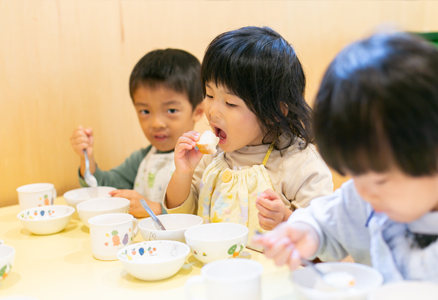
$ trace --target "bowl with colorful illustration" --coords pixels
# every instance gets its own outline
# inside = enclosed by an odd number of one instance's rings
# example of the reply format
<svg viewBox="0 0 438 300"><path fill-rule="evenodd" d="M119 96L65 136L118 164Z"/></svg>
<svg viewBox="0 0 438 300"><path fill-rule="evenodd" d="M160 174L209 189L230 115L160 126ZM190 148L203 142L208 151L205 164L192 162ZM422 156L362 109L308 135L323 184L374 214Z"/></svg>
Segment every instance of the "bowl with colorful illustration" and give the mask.
<svg viewBox="0 0 438 300"><path fill-rule="evenodd" d="M117 189L113 187L99 186L96 188L88 187L80 188L68 191L63 196L67 204L75 208L80 203L89 200L99 198L108 198L112 196L109 193L109 192Z"/></svg>
<svg viewBox="0 0 438 300"><path fill-rule="evenodd" d="M32 233L39 235L44 235L56 233L62 231L67 225L70 221L71 217L75 210L74 208L66 205L50 205L48 206L36 207L24 210L20 212L17 216L23 226Z"/></svg>
<svg viewBox="0 0 438 300"><path fill-rule="evenodd" d="M195 258L205 264L217 260L231 258L238 256L246 246L248 238L248 233L249 231L247 227L239 224L229 223L211 223L197 226L190 228L185 231L185 238L187 245L189 245Z"/></svg>
<svg viewBox="0 0 438 300"><path fill-rule="evenodd" d="M149 241L133 244L118 250L117 257L122 263L127 272L138 279L152 281L161 280L172 276L178 272L184 264L188 255L190 252L190 248L186 244L179 242L162 240L164 241Z"/></svg>
<svg viewBox="0 0 438 300"><path fill-rule="evenodd" d="M188 214L165 214L163 215L158 215L157 217L161 222L166 229L165 231L161 230L151 218L146 218L139 222L139 226L140 232L142 236L146 241L159 240L172 240L181 242L186 243L185 239L184 234L186 230L192 227L197 226L203 224L203 220L200 216Z"/></svg>
<svg viewBox="0 0 438 300"><path fill-rule="evenodd" d="M357 263L339 262L327 262L316 265L322 272L342 275L344 273L351 275L354 279L354 284L345 288L342 284L337 288L334 284L329 285L320 278L311 267L307 267L296 270L291 275L291 280L298 295L304 299L313 300L366 300L368 295L380 287L383 282L383 276L377 270L365 265ZM340 280L345 276L339 276Z"/></svg>
<svg viewBox="0 0 438 300"><path fill-rule="evenodd" d="M116 197L109 198L99 198L86 201L82 202L77 205L76 209L82 222L89 228L88 220L93 217L104 214L115 213L126 213L129 211L130 203L128 199Z"/></svg>
<svg viewBox="0 0 438 300"><path fill-rule="evenodd" d="M11 270L14 261L15 255L15 249L11 246L3 244L1 244L0 247L0 287L1 285L3 280L5 280L9 274Z"/></svg>

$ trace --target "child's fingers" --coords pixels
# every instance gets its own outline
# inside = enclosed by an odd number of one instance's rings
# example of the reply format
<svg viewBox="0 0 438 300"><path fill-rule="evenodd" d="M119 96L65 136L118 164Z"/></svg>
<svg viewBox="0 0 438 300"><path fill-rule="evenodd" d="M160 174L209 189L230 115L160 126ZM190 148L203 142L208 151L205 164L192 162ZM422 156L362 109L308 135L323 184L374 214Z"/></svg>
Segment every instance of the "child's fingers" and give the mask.
<svg viewBox="0 0 438 300"><path fill-rule="evenodd" d="M272 201L261 198L256 201L256 206L259 211L260 212L266 217L271 218L273 219L278 212L280 212L285 209L283 209L284 205L282 202L278 201Z"/></svg>
<svg viewBox="0 0 438 300"><path fill-rule="evenodd" d="M293 244L289 244L282 250L284 251L279 252L277 256L274 259L275 263L277 266L281 266L288 263L290 260L290 258L295 248Z"/></svg>
<svg viewBox="0 0 438 300"><path fill-rule="evenodd" d="M288 262L288 263L290 270L296 270L301 264L301 256L298 250L296 249L295 248L292 252L292 253Z"/></svg>
<svg viewBox="0 0 438 300"><path fill-rule="evenodd" d="M276 192L271 189L267 189L259 195L262 198L266 198L272 200L278 199L279 197L279 196Z"/></svg>
<svg viewBox="0 0 438 300"><path fill-rule="evenodd" d="M281 238L277 240L274 244L271 244L271 246L265 249L265 255L269 258L274 258L280 254L287 246L292 244L292 243L289 238L285 237L281 237Z"/></svg>
<svg viewBox="0 0 438 300"><path fill-rule="evenodd" d="M198 132L194 131L190 131L188 132L183 134L181 138L183 137L188 138L195 142L199 140L200 134Z"/></svg>
<svg viewBox="0 0 438 300"><path fill-rule="evenodd" d="M270 230L274 229L277 224L277 222L275 222L275 220L268 218L265 217L259 213L258 214L259 223L262 229L266 230Z"/></svg>

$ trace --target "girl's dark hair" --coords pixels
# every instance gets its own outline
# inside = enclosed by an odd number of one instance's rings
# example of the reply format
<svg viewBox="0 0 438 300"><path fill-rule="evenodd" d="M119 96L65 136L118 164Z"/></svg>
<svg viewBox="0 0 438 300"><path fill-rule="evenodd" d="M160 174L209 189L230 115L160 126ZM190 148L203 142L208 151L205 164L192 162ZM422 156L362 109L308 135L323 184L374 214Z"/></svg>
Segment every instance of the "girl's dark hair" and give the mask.
<svg viewBox="0 0 438 300"><path fill-rule="evenodd" d="M284 149L293 144L297 136L303 139L306 147L308 143L312 142L311 129L311 110L304 99L305 83L305 75L299 60L292 46L280 35L272 29L265 27L245 27L237 30L226 32L219 35L209 44L202 63L201 74L204 97L206 93L205 85L209 82L224 86L228 90L244 101L247 106L257 117L265 137L269 135L276 136L282 133L290 134L289 143L281 148L277 143L277 149ZM286 117L282 112L282 106L288 111Z"/></svg>
<svg viewBox="0 0 438 300"><path fill-rule="evenodd" d="M203 97L200 76L200 62L195 56L183 50L177 49L161 49L149 52L138 61L131 74L129 84L130 94L132 99L135 92L140 85L146 86L154 88L160 84L177 92L186 94L194 110L197 105L203 101Z"/></svg>
<svg viewBox="0 0 438 300"><path fill-rule="evenodd" d="M379 172L387 171L392 167L396 167L406 174L413 176L431 175L438 172L438 49L418 37L405 33L384 34L380 33L352 44L338 54L325 73L314 107L314 121L315 139L321 154L327 164L341 174L347 172L357 175L370 171Z"/></svg>

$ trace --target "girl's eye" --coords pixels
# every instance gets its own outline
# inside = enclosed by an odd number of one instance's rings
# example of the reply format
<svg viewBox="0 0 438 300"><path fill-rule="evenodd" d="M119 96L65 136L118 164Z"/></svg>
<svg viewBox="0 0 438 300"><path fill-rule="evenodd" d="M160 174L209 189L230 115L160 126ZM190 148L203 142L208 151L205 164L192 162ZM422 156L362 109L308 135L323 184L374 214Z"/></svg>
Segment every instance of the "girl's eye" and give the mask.
<svg viewBox="0 0 438 300"><path fill-rule="evenodd" d="M226 102L227 106L232 107L237 107L237 105Z"/></svg>
<svg viewBox="0 0 438 300"><path fill-rule="evenodd" d="M209 98L213 98L213 96L206 94L206 97Z"/></svg>
<svg viewBox="0 0 438 300"><path fill-rule="evenodd" d="M168 109L167 112L171 114L173 114L179 111L176 109Z"/></svg>
<svg viewBox="0 0 438 300"><path fill-rule="evenodd" d="M149 111L147 110L140 110L139 113L143 115L145 115L149 114Z"/></svg>

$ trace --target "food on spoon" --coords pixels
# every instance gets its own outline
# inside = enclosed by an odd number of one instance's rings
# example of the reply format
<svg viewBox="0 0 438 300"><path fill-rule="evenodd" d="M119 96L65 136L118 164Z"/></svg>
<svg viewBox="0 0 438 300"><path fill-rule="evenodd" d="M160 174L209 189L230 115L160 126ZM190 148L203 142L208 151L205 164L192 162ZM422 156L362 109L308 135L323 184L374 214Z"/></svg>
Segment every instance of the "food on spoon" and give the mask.
<svg viewBox="0 0 438 300"><path fill-rule="evenodd" d="M324 282L328 284L337 290L345 290L354 286L356 282L355 277L351 274L347 272L343 271L339 271L337 272L331 272L324 275Z"/></svg>
<svg viewBox="0 0 438 300"><path fill-rule="evenodd" d="M200 137L197 143L197 146L200 151L204 154L214 154L217 152L216 148L219 141L219 139L212 131L208 130L206 130Z"/></svg>

